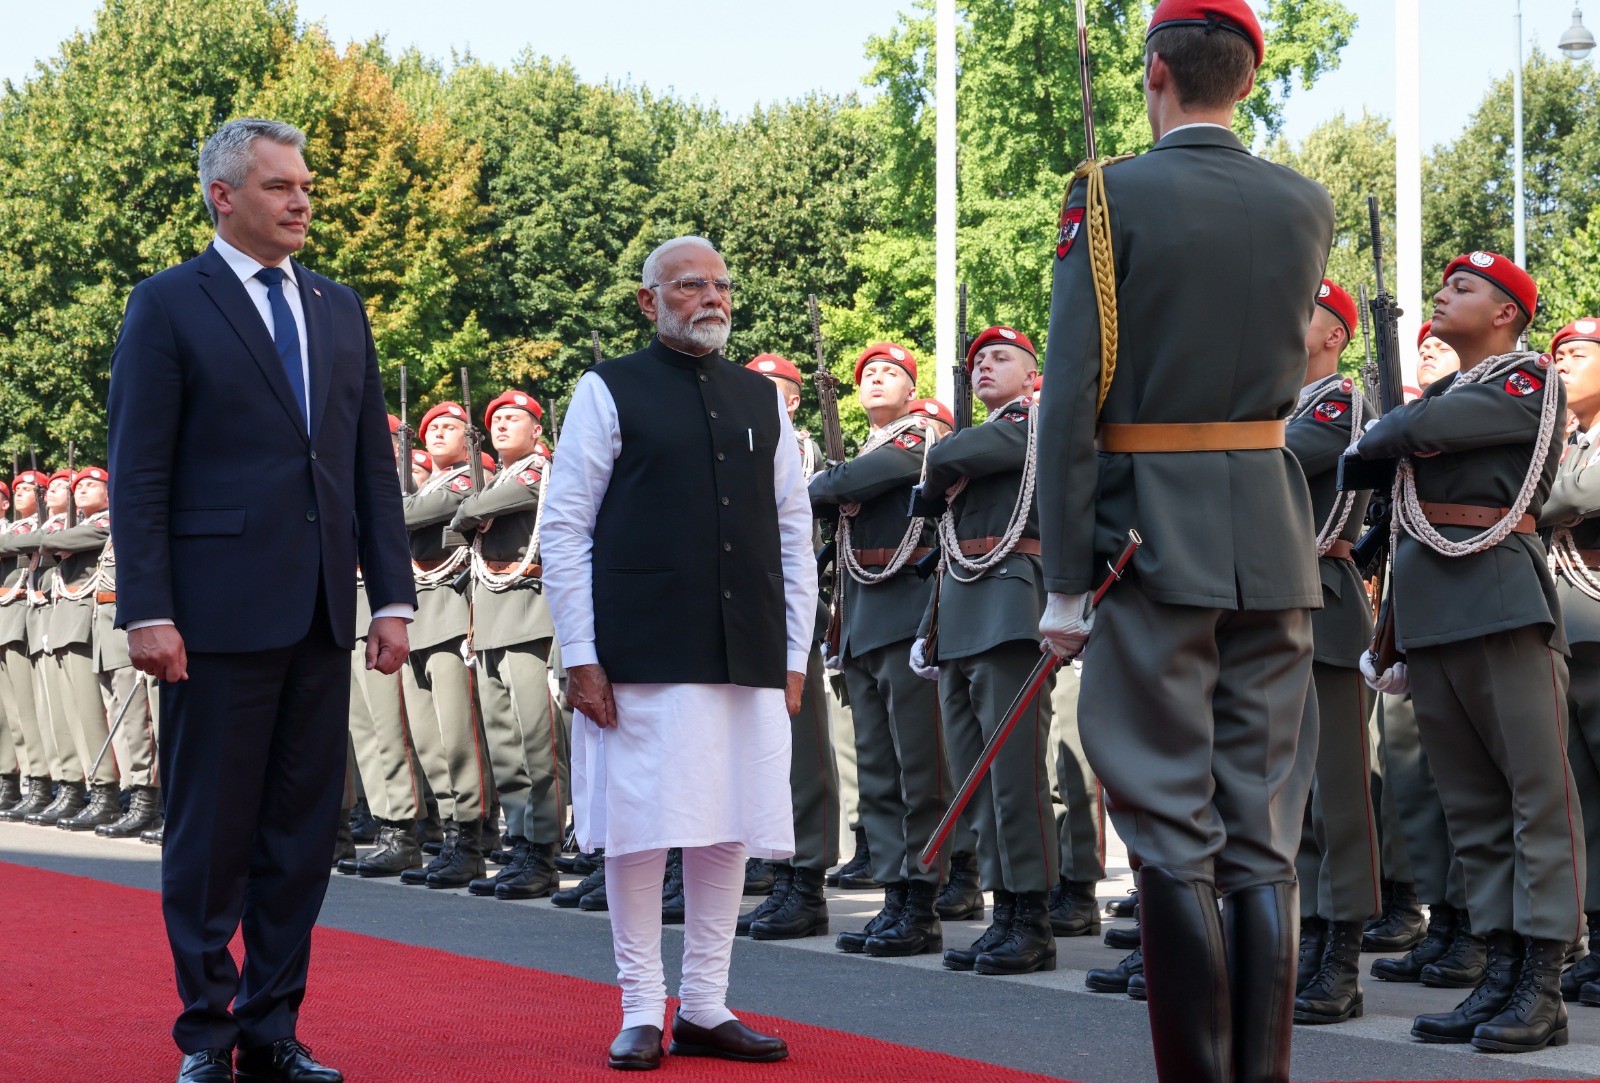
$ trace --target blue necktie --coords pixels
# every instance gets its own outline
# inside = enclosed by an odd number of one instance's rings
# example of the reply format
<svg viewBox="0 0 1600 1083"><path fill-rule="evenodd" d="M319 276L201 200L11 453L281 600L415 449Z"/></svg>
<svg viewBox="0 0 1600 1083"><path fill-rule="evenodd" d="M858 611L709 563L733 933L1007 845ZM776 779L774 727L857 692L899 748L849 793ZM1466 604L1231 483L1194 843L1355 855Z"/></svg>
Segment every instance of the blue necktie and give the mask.
<svg viewBox="0 0 1600 1083"><path fill-rule="evenodd" d="M280 267L261 267L254 276L267 285L269 303L274 325L274 342L291 389L304 417L306 411L305 383L302 366L298 327L283 290L284 270Z"/></svg>

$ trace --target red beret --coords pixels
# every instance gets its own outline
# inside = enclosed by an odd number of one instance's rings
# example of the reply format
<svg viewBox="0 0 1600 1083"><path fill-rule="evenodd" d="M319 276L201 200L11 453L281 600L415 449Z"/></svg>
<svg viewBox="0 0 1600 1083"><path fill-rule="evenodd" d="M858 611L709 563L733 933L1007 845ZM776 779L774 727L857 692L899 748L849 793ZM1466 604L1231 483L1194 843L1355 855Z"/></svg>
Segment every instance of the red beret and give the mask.
<svg viewBox="0 0 1600 1083"><path fill-rule="evenodd" d="M925 415L938 420L948 425L954 425L954 411L949 407L935 399L929 399L915 399L909 405L909 412L913 414Z"/></svg>
<svg viewBox="0 0 1600 1083"><path fill-rule="evenodd" d="M18 474L12 483L13 487L25 482L30 482L39 488L47 487L50 477L41 471L27 470Z"/></svg>
<svg viewBox="0 0 1600 1083"><path fill-rule="evenodd" d="M66 480L70 483L74 480L76 472L63 468L56 471L48 477L46 485L52 484L57 480Z"/></svg>
<svg viewBox="0 0 1600 1083"><path fill-rule="evenodd" d="M1552 339L1549 346L1549 353L1553 355L1557 348L1565 342L1574 341L1600 342L1600 318L1585 318L1573 322L1562 328Z"/></svg>
<svg viewBox="0 0 1600 1083"><path fill-rule="evenodd" d="M1184 26L1202 27L1211 30L1222 29L1242 36L1253 46L1257 68L1264 62L1265 41L1259 21L1253 9L1245 0L1161 0L1154 12L1147 30L1146 39L1158 30L1169 27Z"/></svg>
<svg viewBox="0 0 1600 1083"><path fill-rule="evenodd" d="M1033 389L1036 393L1042 390L1043 382L1043 375L1041 371L1035 377L1033 383Z"/></svg>
<svg viewBox="0 0 1600 1083"><path fill-rule="evenodd" d="M466 428L468 422L467 415L460 405L452 401L447 401L440 403L424 414L419 426L419 431L425 434L432 421L442 416L458 421Z"/></svg>
<svg viewBox="0 0 1600 1083"><path fill-rule="evenodd" d="M1422 345L1431 335L1432 321L1430 320L1423 323L1419 329L1417 339L1417 345L1419 349Z"/></svg>
<svg viewBox="0 0 1600 1083"><path fill-rule="evenodd" d="M109 483L109 474L104 468L96 466L88 466L77 471L73 479L74 486L83 480L88 479Z"/></svg>
<svg viewBox="0 0 1600 1083"><path fill-rule="evenodd" d="M787 359L775 354L765 353L756 357L746 364L746 368L767 376L778 377L792 381L798 385L802 383L802 377L796 365Z"/></svg>
<svg viewBox="0 0 1600 1083"><path fill-rule="evenodd" d="M915 359L909 351L899 345L888 342L879 342L868 347L858 358L854 374L857 386L861 383L863 370L868 363L875 360L888 361L903 368L915 382L917 376Z"/></svg>
<svg viewBox="0 0 1600 1083"><path fill-rule="evenodd" d="M0 493L2 493L9 499L11 495L11 488L2 480L0 480Z"/></svg>
<svg viewBox="0 0 1600 1083"><path fill-rule="evenodd" d="M418 449L414 449L411 454L414 466L420 466L430 471L433 469L433 461L432 457L428 452Z"/></svg>
<svg viewBox="0 0 1600 1083"><path fill-rule="evenodd" d="M399 432L401 425L401 421L399 417L393 414L387 414L389 430L390 434L395 434Z"/></svg>
<svg viewBox="0 0 1600 1083"><path fill-rule="evenodd" d="M1027 336L1010 327L998 325L984 330L973 340L968 349L966 357L966 367L969 372L973 369L977 352L984 347L997 342L1017 346L1036 357L1038 352Z"/></svg>
<svg viewBox="0 0 1600 1083"><path fill-rule="evenodd" d="M1355 326L1360 322L1356 302L1344 289L1329 280L1324 279L1318 291L1316 302L1339 318L1347 333L1347 338L1353 336Z"/></svg>
<svg viewBox="0 0 1600 1083"><path fill-rule="evenodd" d="M1457 257L1446 268L1443 279L1446 283L1456 271L1464 271L1478 276L1492 283L1510 296L1530 321L1537 312L1538 298L1538 287L1530 275L1509 258L1492 252L1475 251Z"/></svg>
<svg viewBox="0 0 1600 1083"><path fill-rule="evenodd" d="M480 460L484 468L492 472L498 470L498 463L494 456L487 452L480 452Z"/></svg>
<svg viewBox="0 0 1600 1083"><path fill-rule="evenodd" d="M508 407L522 410L529 413L537 420L542 421L542 408L535 398L521 391L507 390L491 401L487 406L484 417L484 428L491 428L491 419L497 410Z"/></svg>

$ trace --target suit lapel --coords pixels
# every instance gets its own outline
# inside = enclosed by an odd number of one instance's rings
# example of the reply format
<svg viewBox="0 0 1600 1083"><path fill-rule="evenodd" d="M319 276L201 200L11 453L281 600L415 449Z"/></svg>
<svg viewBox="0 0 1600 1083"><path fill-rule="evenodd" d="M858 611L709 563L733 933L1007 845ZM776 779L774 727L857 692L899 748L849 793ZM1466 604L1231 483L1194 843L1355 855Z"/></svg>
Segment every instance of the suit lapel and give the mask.
<svg viewBox="0 0 1600 1083"><path fill-rule="evenodd" d="M310 418L310 434L314 443L324 415L330 385L333 348L330 303L330 299L313 281L311 274L296 261L295 266L300 288L302 307L307 323Z"/></svg>
<svg viewBox="0 0 1600 1083"><path fill-rule="evenodd" d="M282 406L290 415L298 432L305 437L305 427L302 409L296 402L275 346L257 309L240 281L215 249L209 246L199 261L200 287L218 308L238 335Z"/></svg>

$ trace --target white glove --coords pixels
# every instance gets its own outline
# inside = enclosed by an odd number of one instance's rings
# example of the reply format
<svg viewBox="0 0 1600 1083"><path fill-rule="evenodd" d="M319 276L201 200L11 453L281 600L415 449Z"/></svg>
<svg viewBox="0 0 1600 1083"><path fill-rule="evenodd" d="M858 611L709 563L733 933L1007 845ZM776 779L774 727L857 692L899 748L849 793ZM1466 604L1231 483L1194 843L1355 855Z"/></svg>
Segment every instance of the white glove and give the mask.
<svg viewBox="0 0 1600 1083"><path fill-rule="evenodd" d="M1369 687L1379 692L1398 696L1410 692L1408 669L1406 663L1398 661L1384 671L1381 675L1376 672L1376 656L1370 650L1363 653L1360 662L1360 669Z"/></svg>
<svg viewBox="0 0 1600 1083"><path fill-rule="evenodd" d="M842 658L836 653L832 644L824 641L821 644L821 651L824 663L825 669L832 672L842 672Z"/></svg>
<svg viewBox="0 0 1600 1083"><path fill-rule="evenodd" d="M1039 630L1046 646L1064 660L1074 659L1083 651L1093 626L1094 615L1088 594L1069 595L1051 592L1048 596L1047 606L1040 622Z"/></svg>
<svg viewBox="0 0 1600 1083"><path fill-rule="evenodd" d="M939 667L935 665L928 665L926 658L926 637L920 637L915 639L910 650L910 668L920 677L930 680L937 680L939 676Z"/></svg>

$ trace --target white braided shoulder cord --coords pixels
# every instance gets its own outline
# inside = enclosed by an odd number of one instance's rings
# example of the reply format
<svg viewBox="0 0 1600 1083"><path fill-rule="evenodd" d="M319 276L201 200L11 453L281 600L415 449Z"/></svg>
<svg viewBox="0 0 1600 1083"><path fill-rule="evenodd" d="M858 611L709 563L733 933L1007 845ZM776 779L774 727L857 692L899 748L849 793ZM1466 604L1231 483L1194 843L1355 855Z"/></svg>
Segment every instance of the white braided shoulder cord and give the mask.
<svg viewBox="0 0 1600 1083"><path fill-rule="evenodd" d="M1017 500L1002 538L989 553L976 559L969 558L961 552L956 526L953 502L967 486L968 478L962 477L947 490L946 498L949 505L939 520L938 531L941 547L940 570L959 582L974 582L1006 558L1021 539L1032 505L1036 484L1037 402L1030 402L1028 409L1028 430L1024 466ZM975 574L965 577L958 569ZM997 413L991 421L997 421L1002 415Z"/></svg>
<svg viewBox="0 0 1600 1083"><path fill-rule="evenodd" d="M875 585L889 580L904 567L920 538L925 521L923 517L911 517L906 531L895 551L890 563L879 572L869 572L856 559L852 541L852 524L860 509L859 503L842 504L836 534L838 558L852 578L863 585ZM911 429L921 427L921 419L915 415L908 415L871 434L858 453L859 458L881 447ZM925 428L925 440L931 445L938 437L933 429ZM927 460L924 452L921 477L926 478Z"/></svg>
<svg viewBox="0 0 1600 1083"><path fill-rule="evenodd" d="M413 559L414 582L420 586L436 586L452 579L469 560L471 553L470 547L463 546L454 550L449 558L437 568L425 572ZM418 495L426 494L446 485L469 468L464 464L454 469L444 472L430 479L419 490Z"/></svg>
<svg viewBox="0 0 1600 1083"><path fill-rule="evenodd" d="M1511 508L1494 526L1464 541L1454 542L1440 534L1425 518L1417 495L1414 469L1409 456L1400 458L1394 485L1394 513L1391 529L1391 547L1402 528L1414 539L1443 556L1458 557L1484 552L1511 534L1531 503L1555 433L1558 396L1547 392L1542 405L1539 428L1527 475ZM1539 355L1529 352L1515 352L1489 358L1467 373L1462 373L1442 394L1446 395L1467 384L1484 383L1506 376L1537 359Z"/></svg>
<svg viewBox="0 0 1600 1083"><path fill-rule="evenodd" d="M1357 499L1358 493L1352 491L1340 495L1336 500L1327 519L1319 530L1316 541L1318 557L1323 556L1342 535ZM1342 385L1344 377L1334 373L1305 390L1288 420L1292 422L1300 419L1315 409L1325 395ZM1365 403L1364 396L1353 387L1351 395L1351 420L1352 448L1358 442L1362 433Z"/></svg>
<svg viewBox="0 0 1600 1083"><path fill-rule="evenodd" d="M1575 539L1570 528L1560 527L1553 532L1552 543L1548 559L1552 572L1562 575L1576 590L1592 600L1600 601L1600 582L1579 555Z"/></svg>
<svg viewBox="0 0 1600 1083"><path fill-rule="evenodd" d="M487 488L510 483L520 473L531 466L539 470L538 502L533 526L523 557L515 567L503 573L496 573L490 569L482 555L483 532L476 533L470 547L473 576L493 593L504 592L517 582L526 578L525 572L537 562L540 530L545 507L545 499L549 476L549 464L543 455L535 452L498 472Z"/></svg>

